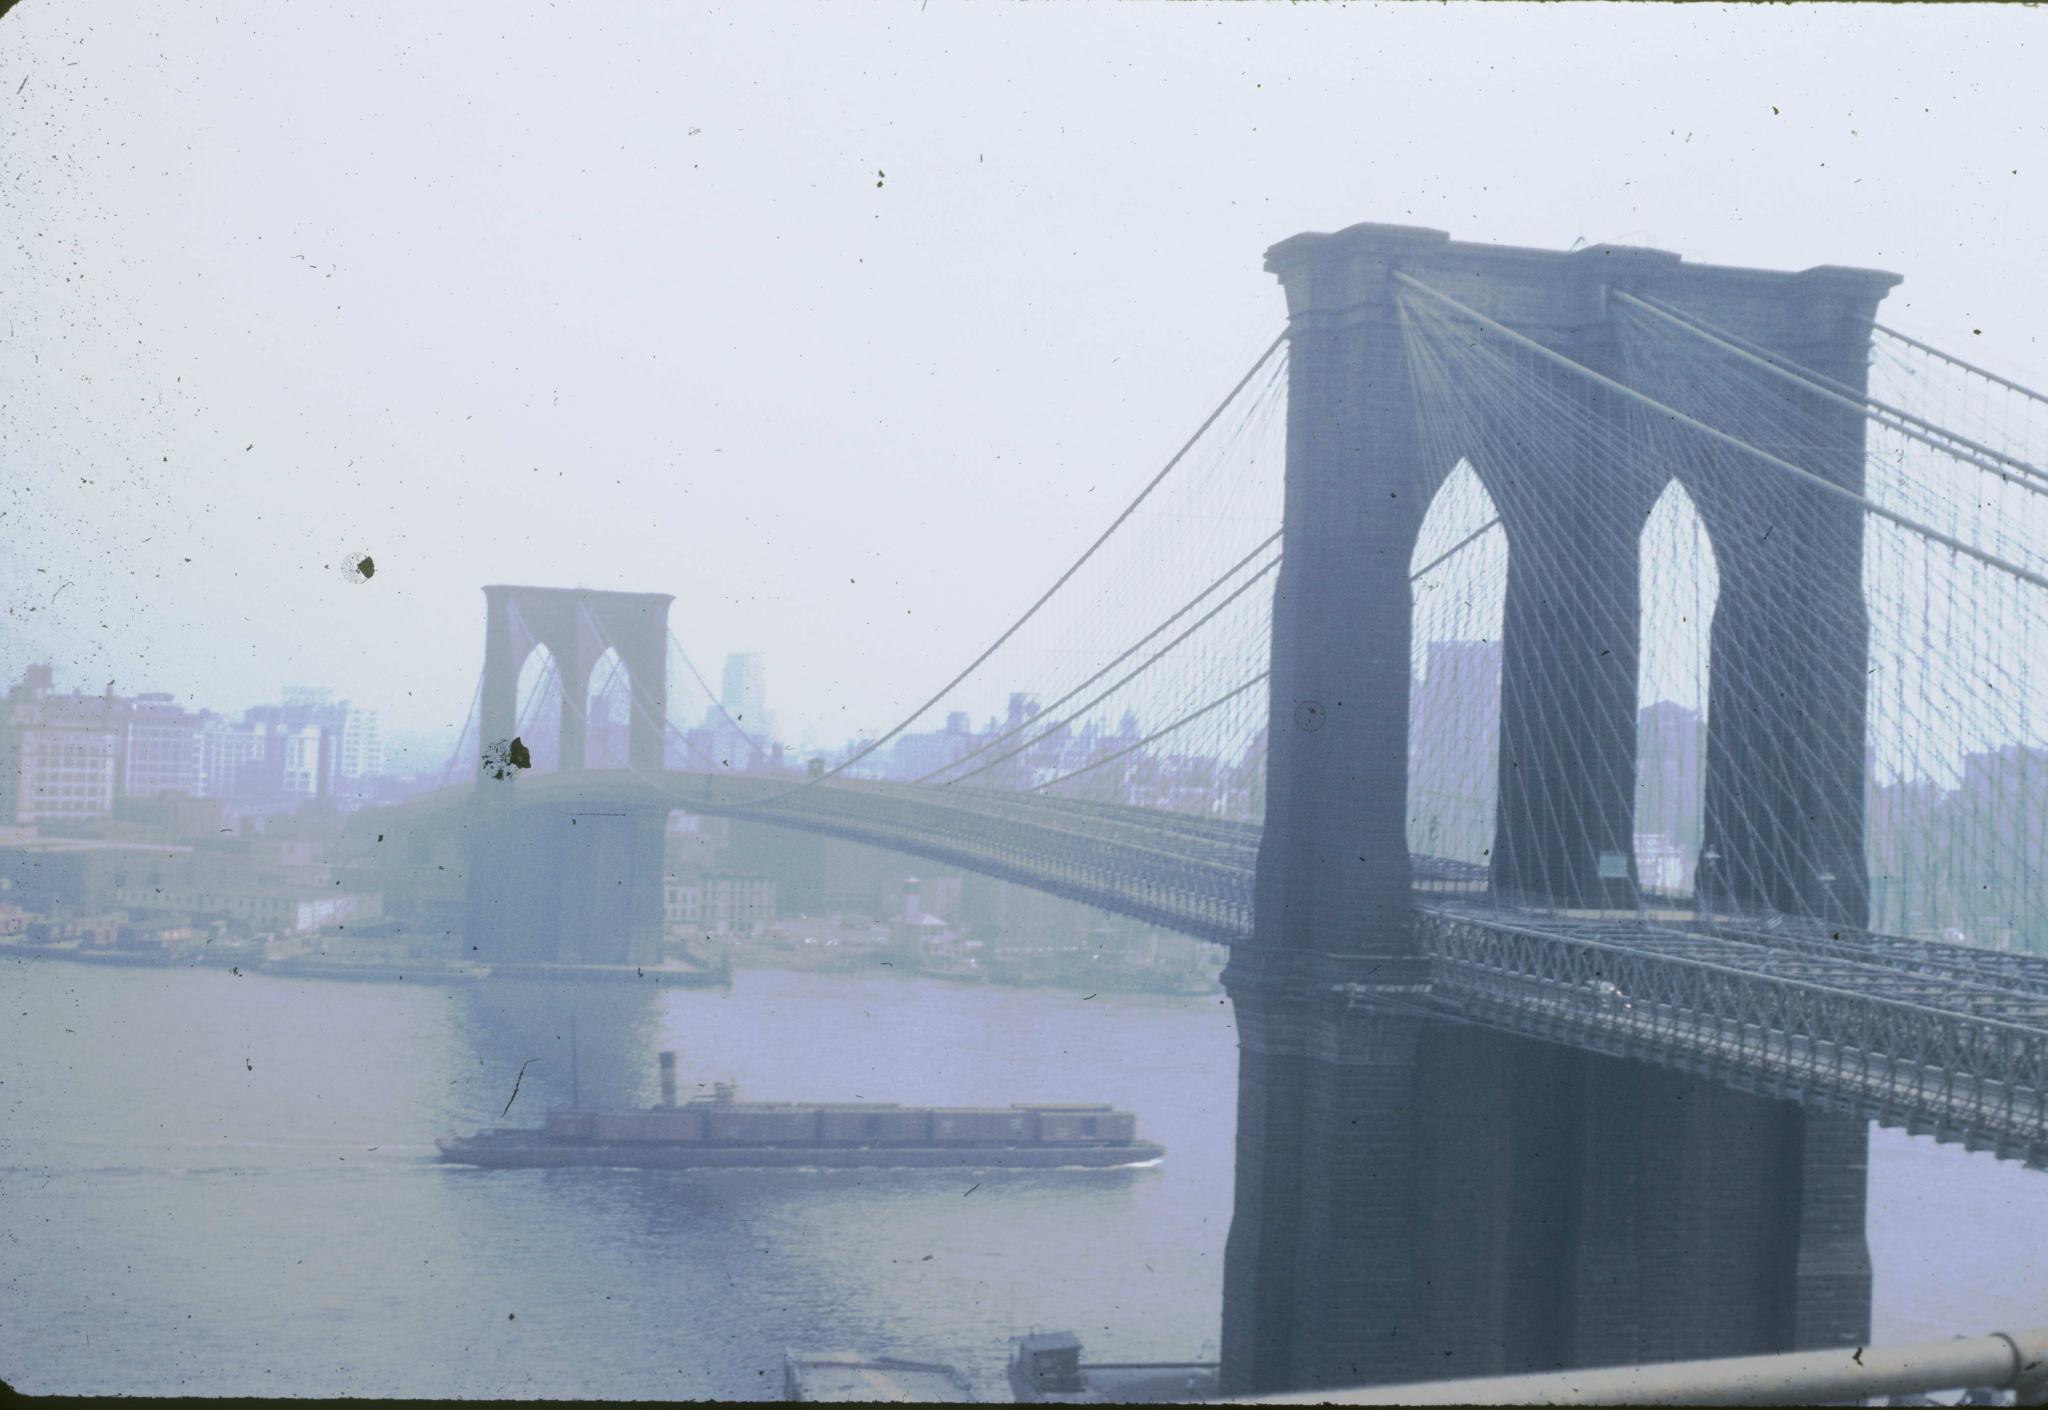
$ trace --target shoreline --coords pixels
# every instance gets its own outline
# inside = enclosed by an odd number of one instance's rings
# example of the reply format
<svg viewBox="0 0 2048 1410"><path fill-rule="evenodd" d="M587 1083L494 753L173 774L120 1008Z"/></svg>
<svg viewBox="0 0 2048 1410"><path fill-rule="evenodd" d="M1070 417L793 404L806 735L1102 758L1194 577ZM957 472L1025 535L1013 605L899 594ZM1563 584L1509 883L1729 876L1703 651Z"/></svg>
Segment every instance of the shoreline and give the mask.
<svg viewBox="0 0 2048 1410"><path fill-rule="evenodd" d="M855 964L778 963L768 957L736 957L729 969L529 962L451 964L434 960L300 958L266 959L258 954L188 948L167 952L0 943L0 955L111 968L225 970L279 979L317 979L359 983L412 982L471 984L491 979L633 983L692 988L729 987L741 970L856 977L887 976L1012 989L1087 992L1090 982L1063 977L931 970L880 960ZM1150 983L1142 972L1117 972L1089 978L1100 986L1091 992L1178 998L1212 997L1222 992L1220 984Z"/></svg>
<svg viewBox="0 0 2048 1410"><path fill-rule="evenodd" d="M163 952L8 944L0 946L0 956L126 969L198 969L235 971L242 974L283 979L320 979L347 982L419 982L467 984L493 979L598 980L613 982L646 982L666 986L715 987L730 980L716 971L648 966L549 964L451 964L427 959L416 962L386 959L349 960L298 958L267 960L259 954L229 952L212 954L191 949Z"/></svg>

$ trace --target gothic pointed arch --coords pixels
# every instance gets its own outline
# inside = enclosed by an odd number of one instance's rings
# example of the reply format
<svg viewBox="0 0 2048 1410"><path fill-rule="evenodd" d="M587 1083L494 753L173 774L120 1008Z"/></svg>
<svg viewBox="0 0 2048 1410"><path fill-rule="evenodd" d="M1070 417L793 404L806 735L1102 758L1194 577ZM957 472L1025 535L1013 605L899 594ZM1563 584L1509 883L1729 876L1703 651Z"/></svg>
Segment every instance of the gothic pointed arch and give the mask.
<svg viewBox="0 0 2048 1410"><path fill-rule="evenodd" d="M630 737L633 724L633 680L617 649L608 647L592 666L583 695L585 735L584 767L592 769L616 769L628 766Z"/></svg>
<svg viewBox="0 0 2048 1410"><path fill-rule="evenodd" d="M1419 879L1430 885L1430 860L1486 866L1493 842L1498 794L1501 648L1509 540L1496 503L1471 461L1460 459L1439 482L1425 512L1410 563L1413 628L1411 636L1407 832L1409 852L1425 859Z"/></svg>
<svg viewBox="0 0 2048 1410"><path fill-rule="evenodd" d="M1719 594L1720 575L1711 536L1692 496L1676 477L1668 482L1643 523L1639 558L1640 613L1634 850L1641 890L1655 896L1693 896L1704 833L1707 721L1710 690L1712 621Z"/></svg>
<svg viewBox="0 0 2048 1410"><path fill-rule="evenodd" d="M525 657L518 672L512 736L520 741L530 762L527 767L541 772L559 769L564 694L559 663L546 644L536 641Z"/></svg>

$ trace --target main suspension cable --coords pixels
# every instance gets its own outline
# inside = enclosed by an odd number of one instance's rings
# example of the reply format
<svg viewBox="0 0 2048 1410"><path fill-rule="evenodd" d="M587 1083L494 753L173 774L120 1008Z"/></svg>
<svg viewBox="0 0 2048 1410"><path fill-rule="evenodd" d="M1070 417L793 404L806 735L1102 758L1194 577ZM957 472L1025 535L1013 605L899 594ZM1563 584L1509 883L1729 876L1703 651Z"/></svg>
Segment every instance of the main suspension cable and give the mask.
<svg viewBox="0 0 2048 1410"><path fill-rule="evenodd" d="M944 699L1028 623L1060 591L1135 512L1180 463L1287 341L1288 331L1283 329L1170 459L1050 587L966 667L896 725L831 768L779 794L755 801L747 806L763 806L796 791L812 787L842 773L896 737Z"/></svg>

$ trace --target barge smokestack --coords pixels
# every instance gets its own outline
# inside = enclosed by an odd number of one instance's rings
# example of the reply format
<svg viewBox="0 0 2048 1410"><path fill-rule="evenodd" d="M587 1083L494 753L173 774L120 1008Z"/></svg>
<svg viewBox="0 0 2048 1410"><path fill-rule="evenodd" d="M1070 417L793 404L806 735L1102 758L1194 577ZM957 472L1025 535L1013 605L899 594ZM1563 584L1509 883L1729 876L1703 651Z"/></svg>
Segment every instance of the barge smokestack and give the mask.
<svg viewBox="0 0 2048 1410"><path fill-rule="evenodd" d="M676 1054L670 1050L659 1053L661 1092L661 1104L665 1107L675 1107L677 1098L676 1071Z"/></svg>

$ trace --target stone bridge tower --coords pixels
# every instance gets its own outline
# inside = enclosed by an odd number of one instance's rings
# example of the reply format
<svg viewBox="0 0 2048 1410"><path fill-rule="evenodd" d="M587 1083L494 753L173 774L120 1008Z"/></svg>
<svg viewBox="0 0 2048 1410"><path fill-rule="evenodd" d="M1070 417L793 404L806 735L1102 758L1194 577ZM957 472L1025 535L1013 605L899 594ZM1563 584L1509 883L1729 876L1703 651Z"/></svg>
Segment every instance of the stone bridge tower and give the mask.
<svg viewBox="0 0 2048 1410"><path fill-rule="evenodd" d="M519 777L500 777L491 763L517 733L518 677L535 647L545 647L556 664L563 695L558 756L564 775L585 770L587 698L607 641L629 677L631 706L627 750L629 769L656 774L664 768L668 595L492 584L487 587L486 649L479 716L483 746L470 822L467 921L472 957L489 962L570 962L641 964L656 962L663 934L666 809L607 801L599 788L587 800L556 786L543 804L523 800Z"/></svg>
<svg viewBox="0 0 2048 1410"><path fill-rule="evenodd" d="M1872 320L1893 275L1832 267L1789 274L1692 265L1663 252L1602 246L1566 254L1456 243L1437 230L1365 225L1285 240L1267 254L1289 300L1291 361L1283 565L1274 600L1266 825L1257 869L1254 942L1234 948L1227 975L1241 1042L1236 1205L1227 1251L1223 1350L1225 1389L1239 1393L1855 1343L1868 1332L1869 1270L1863 1225L1867 1133L1863 1125L1640 1065L1423 1017L1412 999L1429 974L1415 926L1406 836L1412 557L1425 508L1450 465L1427 464L1396 292L1403 272L1591 369L1622 378L1612 291L1665 299L1854 388L1865 385ZM1860 514L1800 512L1774 544L1728 534L1711 484L1694 493L1716 545L1723 587L1713 633L1703 886L1722 907L1761 907L1863 922L1864 671ZM1632 906L1639 595L1639 516L1570 511L1622 481L1587 463L1555 483L1530 483L1530 467L1479 464L1508 533L1498 809L1490 882L1498 900L1558 908ZM1814 470L1860 489L1862 421L1845 411L1843 454ZM1823 725L1792 739L1775 723L1800 712ZM1797 710L1748 708L1787 691ZM1544 533L1549 551L1516 553ZM1570 837L1543 820L1576 819Z"/></svg>

